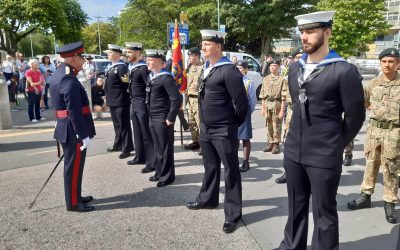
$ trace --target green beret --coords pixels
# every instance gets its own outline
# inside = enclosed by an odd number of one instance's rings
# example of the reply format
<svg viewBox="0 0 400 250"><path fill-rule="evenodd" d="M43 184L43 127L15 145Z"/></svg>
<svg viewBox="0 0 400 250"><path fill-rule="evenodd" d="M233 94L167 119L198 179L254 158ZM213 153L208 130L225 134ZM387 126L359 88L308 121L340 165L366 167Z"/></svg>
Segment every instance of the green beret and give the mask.
<svg viewBox="0 0 400 250"><path fill-rule="evenodd" d="M293 58L297 55L299 54L303 54L304 52L302 48L299 48L295 50L291 55Z"/></svg>
<svg viewBox="0 0 400 250"><path fill-rule="evenodd" d="M201 53L201 52L199 48L197 47L192 47L194 48L190 48L188 52L188 55L193 55L191 54L200 55Z"/></svg>
<svg viewBox="0 0 400 250"><path fill-rule="evenodd" d="M239 60L238 62L237 60L236 66L240 66L246 69L249 67L248 62L244 60Z"/></svg>
<svg viewBox="0 0 400 250"><path fill-rule="evenodd" d="M379 60L380 60L384 57L398 57L396 58L400 57L400 54L398 49L394 48L388 48L384 50L379 54Z"/></svg>
<svg viewBox="0 0 400 250"><path fill-rule="evenodd" d="M280 63L281 63L279 59L272 59L272 61L270 61L269 65L274 64L280 65Z"/></svg>

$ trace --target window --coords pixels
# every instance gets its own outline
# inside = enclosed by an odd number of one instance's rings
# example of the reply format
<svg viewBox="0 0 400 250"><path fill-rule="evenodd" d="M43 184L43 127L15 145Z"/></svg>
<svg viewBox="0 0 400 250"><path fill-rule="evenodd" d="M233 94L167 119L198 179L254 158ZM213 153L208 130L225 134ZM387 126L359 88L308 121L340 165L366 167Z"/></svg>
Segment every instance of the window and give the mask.
<svg viewBox="0 0 400 250"><path fill-rule="evenodd" d="M260 67L258 63L252 58L248 56L243 56L243 59L247 61L249 66L249 70L252 71L260 72Z"/></svg>

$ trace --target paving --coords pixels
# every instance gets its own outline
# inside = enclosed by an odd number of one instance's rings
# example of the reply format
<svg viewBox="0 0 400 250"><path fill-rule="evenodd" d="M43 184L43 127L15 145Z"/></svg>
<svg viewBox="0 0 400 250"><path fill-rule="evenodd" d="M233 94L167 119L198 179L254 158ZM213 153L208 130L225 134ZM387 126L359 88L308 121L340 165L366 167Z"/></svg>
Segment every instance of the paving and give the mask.
<svg viewBox="0 0 400 250"><path fill-rule="evenodd" d="M11 157L14 142L20 145L32 144L24 150L33 150L35 139L46 140L52 143L51 126L55 126L51 116L52 112L47 111L49 120L33 125L21 120L13 130L0 131L0 176L0 249L201 249L275 249L283 238L283 231L287 218L287 193L285 185L278 185L273 180L282 174L282 154L274 155L260 151L265 145L266 130L259 109L253 115L254 138L252 142L251 169L242 175L243 185L243 217L236 231L231 234L222 233L223 215L224 183L221 179L220 204L217 209L192 211L185 208L185 202L194 200L199 191L204 171L201 158L196 152L185 151L180 147L179 132L175 133L175 153L176 181L170 186L159 188L147 179L152 174L141 174L140 169L144 166L127 166L125 160L118 159L118 153L106 153L104 149L113 138L112 127L107 113L104 121L96 121L98 139L94 141L90 148L85 167L83 185L83 193L93 195L96 210L90 213L75 213L66 211L64 202L62 168L58 169L31 210L28 207L51 171L57 159L52 151L51 156L43 153L40 163L29 164L30 158L26 154L18 161L7 164L7 160ZM382 177L380 173L371 208L352 212L346 208L346 203L358 195L365 164L363 149L365 137L365 125L355 141L353 166L343 168L343 173L337 197L340 225L340 249L395 249L399 235L399 224L388 224L384 217L382 194ZM309 247L311 243L312 227L312 215L310 212ZM184 132L184 143L189 143L190 136L189 132ZM48 144L38 144L38 150L46 151ZM13 112L13 119L17 119L15 114L23 111Z"/></svg>

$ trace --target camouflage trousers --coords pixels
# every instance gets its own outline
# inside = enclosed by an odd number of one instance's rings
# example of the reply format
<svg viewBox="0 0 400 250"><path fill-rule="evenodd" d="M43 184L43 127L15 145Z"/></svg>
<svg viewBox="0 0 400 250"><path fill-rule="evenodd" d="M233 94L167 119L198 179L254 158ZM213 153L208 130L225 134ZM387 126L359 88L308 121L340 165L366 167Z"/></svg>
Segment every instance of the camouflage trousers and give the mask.
<svg viewBox="0 0 400 250"><path fill-rule="evenodd" d="M395 203L398 199L397 195L398 191L400 164L400 128L390 129L383 129L372 126L369 123L367 130L365 147L366 163L366 167L362 184L361 185L361 192L368 194L374 193L374 189L380 166L383 172L383 178L384 192L383 197L384 201Z"/></svg>
<svg viewBox="0 0 400 250"><path fill-rule="evenodd" d="M275 102L274 105L268 105L267 109L266 118L266 124L268 133L267 134L267 139L268 143L280 143L281 141L282 122L279 118L280 106L280 102Z"/></svg>
<svg viewBox="0 0 400 250"><path fill-rule="evenodd" d="M345 147L344 152L345 155L352 155L354 147L354 140L353 140Z"/></svg>
<svg viewBox="0 0 400 250"><path fill-rule="evenodd" d="M286 138L288 131L289 133L289 128L292 115L293 112L291 102L290 104L288 103L286 111L285 121L284 132L284 138Z"/></svg>
<svg viewBox="0 0 400 250"><path fill-rule="evenodd" d="M199 115L198 98L196 97L188 97L187 105L188 115L188 122L192 137L193 142L198 142L199 134L199 130L200 124Z"/></svg>

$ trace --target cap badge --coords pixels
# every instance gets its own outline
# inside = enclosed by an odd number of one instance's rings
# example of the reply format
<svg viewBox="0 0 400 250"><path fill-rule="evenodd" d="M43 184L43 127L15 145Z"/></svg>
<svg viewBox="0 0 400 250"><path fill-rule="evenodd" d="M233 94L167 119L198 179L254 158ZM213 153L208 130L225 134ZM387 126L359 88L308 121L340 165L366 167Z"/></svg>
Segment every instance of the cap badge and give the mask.
<svg viewBox="0 0 400 250"><path fill-rule="evenodd" d="M395 51L393 49L391 52L391 55L395 55Z"/></svg>

